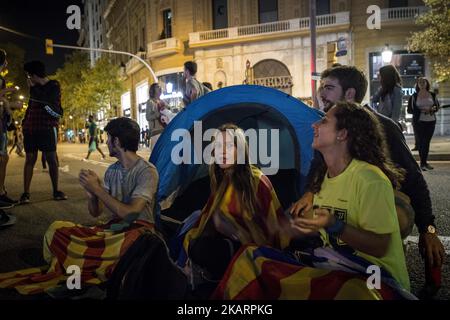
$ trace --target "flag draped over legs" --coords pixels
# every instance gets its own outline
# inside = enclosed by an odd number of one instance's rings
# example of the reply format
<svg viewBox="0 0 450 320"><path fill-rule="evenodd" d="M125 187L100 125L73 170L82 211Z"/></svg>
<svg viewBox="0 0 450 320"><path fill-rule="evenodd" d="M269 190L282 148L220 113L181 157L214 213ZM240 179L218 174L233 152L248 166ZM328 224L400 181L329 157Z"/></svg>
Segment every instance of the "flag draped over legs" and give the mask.
<svg viewBox="0 0 450 320"><path fill-rule="evenodd" d="M109 278L115 266L120 258L144 230L153 230L153 225L145 221L138 220L130 225L122 225L123 229L118 228L118 221L112 221L102 226L88 227L77 225L71 222L59 221L54 222L48 229L44 237L43 250L44 258L49 265L44 267L23 270L0 274L0 288L14 288L20 293L25 295L42 293L65 283L68 277L67 270L70 266L77 266L81 271L81 284L100 284Z"/></svg>
<svg viewBox="0 0 450 320"><path fill-rule="evenodd" d="M393 278L383 270L381 270L381 288L369 288L367 279L371 274L365 273L370 263L356 256L346 256L330 248L318 248L307 254L303 253L299 258L285 252L269 247L245 246L235 256L226 273L213 295L212 299L239 300L272 300L276 299L309 300L356 300L415 299L413 295L401 288ZM309 266L298 261L302 260L308 261Z"/></svg>

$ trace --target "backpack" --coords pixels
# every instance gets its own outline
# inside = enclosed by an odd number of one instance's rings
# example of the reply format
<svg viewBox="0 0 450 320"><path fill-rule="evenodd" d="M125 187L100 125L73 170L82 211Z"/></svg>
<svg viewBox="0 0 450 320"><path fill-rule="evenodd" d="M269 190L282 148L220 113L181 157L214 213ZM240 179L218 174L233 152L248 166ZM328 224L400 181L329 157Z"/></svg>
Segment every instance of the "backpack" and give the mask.
<svg viewBox="0 0 450 320"><path fill-rule="evenodd" d="M189 291L187 278L181 269L173 263L169 256L168 250L164 241L157 235L151 232L144 232L130 247L118 262L107 285L107 299L114 300L121 299L125 300L136 299L169 300L180 300L186 298Z"/></svg>

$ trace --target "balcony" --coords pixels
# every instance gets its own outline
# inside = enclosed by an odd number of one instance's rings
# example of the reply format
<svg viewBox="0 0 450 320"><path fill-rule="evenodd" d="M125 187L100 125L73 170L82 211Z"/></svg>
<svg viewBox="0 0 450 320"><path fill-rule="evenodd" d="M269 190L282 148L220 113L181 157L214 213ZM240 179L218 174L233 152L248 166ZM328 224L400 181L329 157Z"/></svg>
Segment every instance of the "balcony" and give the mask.
<svg viewBox="0 0 450 320"><path fill-rule="evenodd" d="M304 34L309 35L310 18L301 18L254 25L235 27L224 29L204 31L192 33L189 34L189 47L195 47L217 45L236 42L262 40L266 39ZM325 29L330 28L335 32L342 29L348 28L350 24L350 16L349 12L340 12L332 14L316 16L316 25L318 33Z"/></svg>
<svg viewBox="0 0 450 320"><path fill-rule="evenodd" d="M140 70L140 69L145 66L137 59L133 57L126 63L126 66L125 71L127 75L129 75L134 73ZM136 55L145 60L146 60L146 52L138 52Z"/></svg>
<svg viewBox="0 0 450 320"><path fill-rule="evenodd" d="M182 43L179 39L175 38L167 38L169 39L158 40L160 41L151 42L148 46L148 56L152 58L161 56L166 55L180 53L182 50Z"/></svg>
<svg viewBox="0 0 450 320"><path fill-rule="evenodd" d="M413 22L420 15L426 12L428 8L424 6L418 6L416 7L409 7L387 8L381 9L381 22Z"/></svg>

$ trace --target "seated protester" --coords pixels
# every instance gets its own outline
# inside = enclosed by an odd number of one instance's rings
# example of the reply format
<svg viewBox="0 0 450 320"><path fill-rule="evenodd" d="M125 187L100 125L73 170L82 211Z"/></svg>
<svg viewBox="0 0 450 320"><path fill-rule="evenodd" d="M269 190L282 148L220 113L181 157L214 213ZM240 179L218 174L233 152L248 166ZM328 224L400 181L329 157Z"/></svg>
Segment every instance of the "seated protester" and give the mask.
<svg viewBox="0 0 450 320"><path fill-rule="evenodd" d="M269 179L257 168L250 165L248 147L243 130L232 124L227 124L220 127L215 136L212 163L209 168L211 191L210 198L192 228L186 232L183 241L183 248L178 258L178 265L184 268L195 288L197 280L201 282L211 280L212 290L222 277L235 252L243 245L254 243L260 245L269 245L279 248L287 247L289 239L279 232L281 223L289 221L284 219L283 211ZM203 279L197 279L198 269L202 269ZM202 298L209 297L207 293Z"/></svg>
<svg viewBox="0 0 450 320"><path fill-rule="evenodd" d="M415 223L420 234L418 244L420 253L425 260L426 270L434 267L440 269L444 261L445 251L443 246L437 235L429 189L418 165L408 147L399 126L392 120L376 112L374 114L380 122L385 135L389 154L394 164L406 171L405 178L399 191L407 195L410 199L415 216ZM362 71L352 66L340 66L325 70L321 76L321 99L325 105L325 111L332 107L338 100L361 103L366 93L368 82ZM313 192L306 192L293 208L292 213L297 214L303 210L307 212L312 208ZM427 284L435 287L434 281L427 281L432 278L430 274L426 274ZM314 158L312 167L323 161L319 156ZM430 294L435 294L436 290ZM310 181L306 184L311 185ZM369 107L365 106L370 111Z"/></svg>
<svg viewBox="0 0 450 320"><path fill-rule="evenodd" d="M119 160L110 166L106 171L103 184L95 173L90 170L81 170L79 180L88 197L88 211L94 217L98 217L105 211L110 222L93 227L87 227L68 222L56 221L48 229L44 237L44 258L50 265L46 270L35 269L13 272L8 274L0 275L0 288L16 288L21 294L33 294L55 290L60 283L66 287L66 273L69 266L74 265L81 269L81 278L82 286L89 284L100 284L109 278L115 266L119 259L139 236L143 230L154 230L154 220L155 195L158 183L158 175L155 167L136 154L138 148L140 131L137 123L129 118L118 118L109 122L105 129L108 135L107 143L109 151L111 157L115 157Z"/></svg>
<svg viewBox="0 0 450 320"><path fill-rule="evenodd" d="M306 255L299 254L298 262L285 253L250 247L241 253L227 272L228 278L224 279L213 298L266 299L376 299L392 297L383 286L380 290L370 290L367 285L367 267L371 265L378 266L381 270L382 282L384 286L388 285L399 291L408 293L410 286L395 207L393 186L397 187L403 176L403 171L394 168L384 153L385 144L378 121L372 113L353 103L340 102L331 108L323 119L313 125L314 131L313 148L319 151L325 160L324 165L315 171L313 183L315 211L313 215L295 217L291 222L291 228L287 229L292 236L308 236L320 233L324 246L311 251ZM255 263L249 267L249 261Z"/></svg>

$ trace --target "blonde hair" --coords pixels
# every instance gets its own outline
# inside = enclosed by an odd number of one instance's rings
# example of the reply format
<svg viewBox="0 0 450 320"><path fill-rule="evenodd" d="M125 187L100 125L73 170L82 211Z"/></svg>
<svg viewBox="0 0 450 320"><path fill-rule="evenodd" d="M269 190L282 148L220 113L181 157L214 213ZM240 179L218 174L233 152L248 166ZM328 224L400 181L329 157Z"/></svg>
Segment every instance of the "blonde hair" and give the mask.
<svg viewBox="0 0 450 320"><path fill-rule="evenodd" d="M253 176L249 155L249 148L243 130L234 124L228 123L218 128L218 134L225 132L232 134L237 153L238 158L235 164L225 172L225 170L221 169L218 164L214 162L209 166L210 184L212 194L215 194L215 200L211 208L214 212L220 204L229 185L231 184L239 194L240 206L243 210L252 213L259 209L258 201L256 195L256 182Z"/></svg>

